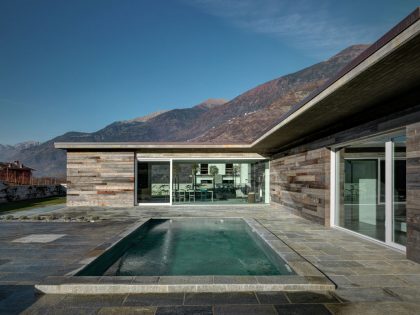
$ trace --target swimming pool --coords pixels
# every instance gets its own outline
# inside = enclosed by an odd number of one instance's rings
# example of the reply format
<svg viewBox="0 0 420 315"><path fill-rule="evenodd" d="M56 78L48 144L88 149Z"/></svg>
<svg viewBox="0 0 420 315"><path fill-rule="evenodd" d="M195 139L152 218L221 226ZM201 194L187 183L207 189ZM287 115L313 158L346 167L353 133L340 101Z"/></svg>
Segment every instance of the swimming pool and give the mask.
<svg viewBox="0 0 420 315"><path fill-rule="evenodd" d="M243 219L177 218L172 219L151 219L77 273L76 276L167 276L230 275L234 276L255 275L295 275L295 273L279 255L273 251L259 235Z"/></svg>

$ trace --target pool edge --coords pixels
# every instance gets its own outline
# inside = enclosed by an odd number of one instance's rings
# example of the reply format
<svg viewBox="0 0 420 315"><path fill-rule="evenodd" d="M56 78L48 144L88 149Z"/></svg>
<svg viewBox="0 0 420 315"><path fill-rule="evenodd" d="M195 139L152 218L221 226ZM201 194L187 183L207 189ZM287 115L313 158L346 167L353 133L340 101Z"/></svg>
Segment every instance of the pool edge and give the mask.
<svg viewBox="0 0 420 315"><path fill-rule="evenodd" d="M253 291L257 292L272 291L335 291L335 285L331 283L320 284L308 283L302 283L298 284L294 283L248 284L241 283L235 284L205 284L201 285L193 284L153 285L148 284L106 283L69 283L65 284L58 284L54 285L48 284L39 284L34 287L39 291L46 294L118 294L141 293L195 293L240 292L244 292Z"/></svg>
<svg viewBox="0 0 420 315"><path fill-rule="evenodd" d="M242 220L280 257L292 268L296 275L269 276L135 276L131 277L111 276L74 276L86 268L104 253L118 244L125 238L151 219L151 217L140 220L129 226L122 232L96 247L92 250L93 254L79 261L80 267L68 273L64 276L53 276L45 278L43 282L34 286L39 292L47 294L116 294L139 293L207 292L282 291L332 291L336 290L336 284L311 263L298 254L293 249L256 220L252 218L234 217Z"/></svg>

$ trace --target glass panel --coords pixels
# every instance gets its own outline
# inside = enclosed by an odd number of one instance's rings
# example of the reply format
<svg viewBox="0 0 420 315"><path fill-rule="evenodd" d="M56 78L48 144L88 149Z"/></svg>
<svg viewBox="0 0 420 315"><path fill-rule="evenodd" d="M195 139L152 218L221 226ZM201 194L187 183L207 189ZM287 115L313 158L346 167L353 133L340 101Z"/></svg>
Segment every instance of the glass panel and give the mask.
<svg viewBox="0 0 420 315"><path fill-rule="evenodd" d="M395 133L356 142L340 150L337 168L337 206L336 225L340 226L385 242L385 235L392 237L387 242L393 242L405 246L407 239L406 208L406 138L405 133L397 132ZM385 142L388 151L386 155L392 167L392 174L387 174L385 155ZM385 218L389 215L390 224L389 230L385 231ZM389 175L390 183L384 180ZM388 208L389 214L384 210ZM386 196L386 190L390 195Z"/></svg>
<svg viewBox="0 0 420 315"><path fill-rule="evenodd" d="M349 146L340 151L340 156L339 179L337 184L339 185L339 200L337 221L337 225L379 240L385 241L385 206L384 202L385 186L385 164L382 162L385 155L385 144L384 140L380 138L376 138Z"/></svg>
<svg viewBox="0 0 420 315"><path fill-rule="evenodd" d="M265 202L265 174L266 162L245 163L242 161L225 161L196 161L192 162L176 161L173 162L173 180L172 184L173 194L173 203L195 202L198 203L222 203L226 204L241 203L254 203Z"/></svg>
<svg viewBox="0 0 420 315"><path fill-rule="evenodd" d="M261 202L265 202L265 184L266 186L265 175L266 163L253 163L255 164L251 164L251 186L253 191L255 192L257 201Z"/></svg>
<svg viewBox="0 0 420 315"><path fill-rule="evenodd" d="M170 162L160 162L150 161L152 162L138 161L138 172L137 189L138 203L170 203L170 189Z"/></svg>
<svg viewBox="0 0 420 315"><path fill-rule="evenodd" d="M380 187L379 195L380 199L380 203L384 204L385 202L385 161L386 160L382 159L380 161L380 184L379 189Z"/></svg>
<svg viewBox="0 0 420 315"><path fill-rule="evenodd" d="M394 178L393 183L393 240L394 242L405 246L407 237L406 214L406 139L404 135L393 139L394 144L393 161Z"/></svg>

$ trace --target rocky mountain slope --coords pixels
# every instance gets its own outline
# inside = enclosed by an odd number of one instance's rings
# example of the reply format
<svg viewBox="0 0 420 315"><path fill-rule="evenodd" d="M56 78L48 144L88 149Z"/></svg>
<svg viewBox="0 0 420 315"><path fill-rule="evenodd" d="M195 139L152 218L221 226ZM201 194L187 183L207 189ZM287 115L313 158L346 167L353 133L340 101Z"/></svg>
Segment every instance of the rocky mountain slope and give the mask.
<svg viewBox="0 0 420 315"><path fill-rule="evenodd" d="M221 142L230 143L251 142L275 122L279 116L289 110L292 105L306 97L315 89L323 84L344 66L369 46L365 45L355 45L344 50L326 61L314 65L297 72L269 81L250 90L227 102L220 99L210 99L191 108L177 109L156 113L126 121L115 122L93 133L69 132L41 144L19 150L13 154L7 155L7 160L20 160L24 163L38 170L37 176L56 176L65 174L65 152L53 148L53 143L60 141L70 142L95 141L159 141ZM5 160L2 147L0 147L0 160Z"/></svg>
<svg viewBox="0 0 420 315"><path fill-rule="evenodd" d="M348 63L356 57L368 47L368 45L355 45L349 47L326 61L314 65L294 73L272 80L246 92L225 105L218 108L219 115L213 115L217 118L214 124L216 127L209 129L193 139L194 141L203 142L229 142L234 143L247 142L251 142L275 125L276 119L289 110L291 106L307 97L311 92L320 87L329 79ZM235 107L234 111L228 110ZM220 117L225 117L225 119L220 119ZM231 115L232 111L236 114Z"/></svg>
<svg viewBox="0 0 420 315"><path fill-rule="evenodd" d="M13 158L17 156L19 152L25 149L27 149L41 145L40 144L40 142L34 141L27 141L25 142L20 143L13 145L4 145L0 144L0 162L3 161L13 161Z"/></svg>

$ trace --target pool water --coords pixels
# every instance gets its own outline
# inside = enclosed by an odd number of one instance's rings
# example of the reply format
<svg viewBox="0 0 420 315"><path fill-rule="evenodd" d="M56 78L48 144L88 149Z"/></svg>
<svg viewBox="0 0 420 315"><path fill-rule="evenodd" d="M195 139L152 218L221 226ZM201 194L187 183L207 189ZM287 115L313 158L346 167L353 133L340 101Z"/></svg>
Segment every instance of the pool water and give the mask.
<svg viewBox="0 0 420 315"><path fill-rule="evenodd" d="M289 275L294 273L286 264L251 228L243 219L186 219L152 219L109 251L111 252L101 256L77 275L86 275L132 276L193 275Z"/></svg>

